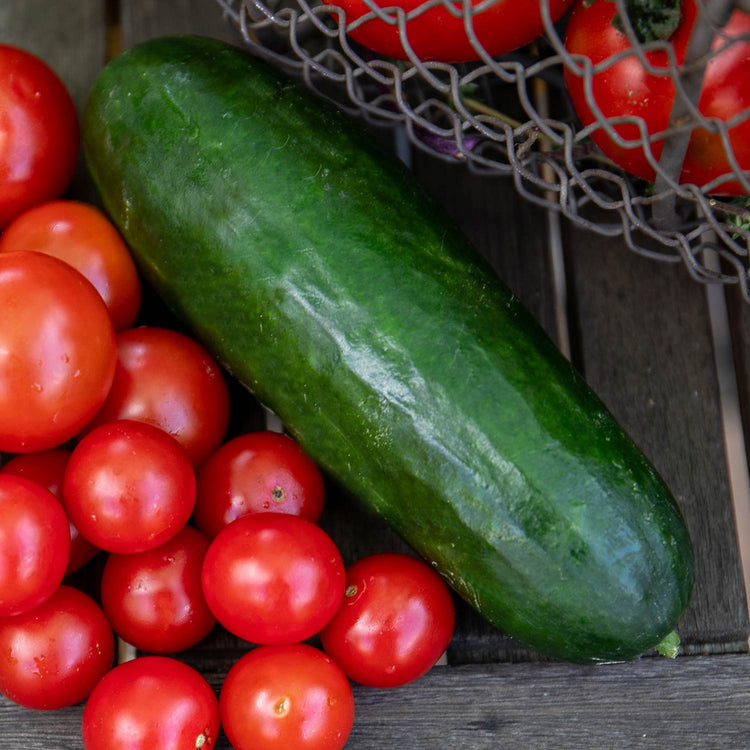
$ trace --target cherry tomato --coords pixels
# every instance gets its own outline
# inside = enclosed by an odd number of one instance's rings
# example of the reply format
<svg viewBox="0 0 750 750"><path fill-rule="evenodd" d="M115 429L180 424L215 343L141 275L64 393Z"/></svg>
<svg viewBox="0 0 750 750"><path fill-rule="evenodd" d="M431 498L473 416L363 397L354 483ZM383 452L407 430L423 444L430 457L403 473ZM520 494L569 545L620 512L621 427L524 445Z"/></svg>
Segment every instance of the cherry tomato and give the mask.
<svg viewBox="0 0 750 750"><path fill-rule="evenodd" d="M229 389L218 364L202 346L184 334L164 328L144 326L121 332L117 339L117 368L107 400L89 427L121 419L132 419L149 423L165 430L182 444L196 467L220 446L224 439L229 420Z"/></svg>
<svg viewBox="0 0 750 750"><path fill-rule="evenodd" d="M0 618L0 692L17 704L34 709L56 709L76 704L85 699L102 676L111 668L114 656L114 635L101 608L91 597L71 586L61 585L51 597L34 610L12 617Z"/></svg>
<svg viewBox="0 0 750 750"><path fill-rule="evenodd" d="M101 600L103 608L115 632L128 643L142 651L163 654L180 652L196 644L208 634L215 624L215 620L205 601L201 587L201 569L209 542L207 538L196 529L186 525L176 536L155 549L133 554L110 554L104 566L101 581Z"/></svg>
<svg viewBox="0 0 750 750"><path fill-rule="evenodd" d="M226 442L203 463L198 472L196 503L193 516L194 523L211 539L227 524L248 513L271 511L296 515L316 523L322 514L325 492L323 477L315 463L291 437L271 431L261 431L240 435Z"/></svg>
<svg viewBox="0 0 750 750"><path fill-rule="evenodd" d="M58 258L73 266L93 284L105 302L116 330L122 330L132 325L139 310L141 299L140 279L128 248L112 223L94 206L71 200L54 200L32 207L15 218L0 236L0 252L24 251L38 251Z"/></svg>
<svg viewBox="0 0 750 750"><path fill-rule="evenodd" d="M433 666L448 646L454 629L455 613L451 593L442 578L423 561L402 553L379 553L361 559L347 569L345 596L337 613L320 634L323 648L352 680L368 686L383 688L402 686L419 678Z"/></svg>
<svg viewBox="0 0 750 750"><path fill-rule="evenodd" d="M47 489L29 479L2 473L0 477L0 616L4 617L21 614L38 606L48 599L62 582L69 559L70 537L68 520L60 503Z"/></svg>
<svg viewBox="0 0 750 750"><path fill-rule="evenodd" d="M467 30L460 4L449 10L445 4L433 3L427 10L419 10L426 4L425 0L379 0L371 3L376 7L382 8L388 17L394 19L394 24L374 16L348 32L351 38L378 54L404 60L408 58L396 20L398 16L394 9L399 9L412 17L405 19L404 30L409 46L418 59L425 61L460 62L473 61L482 59ZM495 57L517 49L537 39L545 31L540 0L497 0L491 3L472 0L471 5L475 9L469 25L479 44L489 57ZM365 16L374 14L369 0L334 0L328 4L341 8L345 13L346 23L350 24ZM573 0L546 0L552 22L558 20Z"/></svg>
<svg viewBox="0 0 750 750"><path fill-rule="evenodd" d="M354 717L354 701L351 686L341 669L321 651L307 644L292 644L281 646L260 646L243 655L228 671L219 696L222 727L235 750L338 750L344 747L352 729Z"/></svg>
<svg viewBox="0 0 750 750"><path fill-rule="evenodd" d="M46 451L12 456L0 469L0 474L11 474L29 479L45 487L61 502L63 480L64 474L71 452L64 448L54 448ZM70 539L70 553L66 575L78 570L95 557L99 549L81 536L74 524L69 521Z"/></svg>
<svg viewBox="0 0 750 750"><path fill-rule="evenodd" d="M79 123L74 103L65 85L54 71L44 61L27 51L7 44L0 44L0 230L25 209L44 201L59 197L67 187L74 173L79 153Z"/></svg>
<svg viewBox="0 0 750 750"><path fill-rule="evenodd" d="M66 469L63 486L63 499L68 515L84 537L97 546L110 552L135 553L158 547L176 535L189 519L195 500L195 473L185 451L175 439L160 429L151 425L130 420L102 425L86 435L74 448Z"/></svg>
<svg viewBox="0 0 750 750"><path fill-rule="evenodd" d="M72 437L94 416L104 402L113 379L116 361L116 346L114 330L105 305L93 286L77 271L58 259L36 252L0 253L0 309L3 315L0 330L0 450L10 453L33 452L59 446Z"/></svg>
<svg viewBox="0 0 750 750"><path fill-rule="evenodd" d="M584 79L566 68L565 81L574 107L583 125L587 126L603 118L627 117L640 119L648 135L655 138L649 148L653 159L659 161L664 139L659 137L668 127L676 92L675 85L666 73L669 67L667 53L661 49L644 53L651 66L666 72L662 75L648 72L634 53L608 65L592 77L592 94L601 115L597 118L586 100ZM735 10L714 43L714 51L726 43L724 35L730 39L744 36L745 40L729 44L708 62L697 109L706 117L726 122L750 110L750 42L746 39L750 30L750 14ZM613 25L617 3L579 0L571 14L566 30L565 47L569 53L588 57L594 66L631 49L627 37ZM701 187L732 170L719 134L697 128L692 132L679 179L683 183L692 183ZM600 127L590 135L606 155L625 170L642 179L655 180L656 173L642 146L639 127L634 121L613 125L614 131L633 146L620 146ZM688 42L697 19L695 0L687 0L682 4L683 19L670 40L678 65L684 62ZM750 119L746 116L728 130L729 140L740 169L750 169ZM737 180L730 179L709 190L716 194L732 195L745 193Z"/></svg>
<svg viewBox="0 0 750 750"><path fill-rule="evenodd" d="M218 701L212 688L201 674L188 665L173 658L162 656L143 656L116 666L103 677L93 690L84 708L82 722L82 736L84 750L186 750L214 748L219 730L219 714Z"/></svg>
<svg viewBox="0 0 750 750"><path fill-rule="evenodd" d="M206 554L202 574L202 586L208 604L218 621L228 630L239 637L256 644L282 644L305 640L318 632L334 615L344 593L344 568L340 553L331 539L319 526L297 516L277 513L257 513L241 517L224 528L212 541Z"/></svg>

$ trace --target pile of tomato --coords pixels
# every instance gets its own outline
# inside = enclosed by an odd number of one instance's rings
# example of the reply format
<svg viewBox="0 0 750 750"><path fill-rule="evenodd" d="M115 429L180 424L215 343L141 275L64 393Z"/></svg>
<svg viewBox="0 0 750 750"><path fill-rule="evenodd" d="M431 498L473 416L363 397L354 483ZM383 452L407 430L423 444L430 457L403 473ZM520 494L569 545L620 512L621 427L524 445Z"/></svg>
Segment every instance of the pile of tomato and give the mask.
<svg viewBox="0 0 750 750"><path fill-rule="evenodd" d="M0 453L0 693L30 710L51 710L82 703L82 743L86 750L211 748L222 729L236 750L343 748L354 724L353 682L384 689L415 681L435 664L450 642L455 620L451 591L433 569L415 556L386 551L345 564L335 543L319 524L325 501L325 481L319 468L290 436L276 431L230 432L232 401L228 378L208 351L183 331L141 323L142 283L121 235L97 207L62 197L77 165L79 132L73 104L62 82L44 62L22 49L0 46ZM180 655L206 638L218 625L248 644L245 652L229 670L218 692ZM94 594L74 585L74 574L95 563L99 583ZM134 648L136 656L117 663L117 638Z"/></svg>

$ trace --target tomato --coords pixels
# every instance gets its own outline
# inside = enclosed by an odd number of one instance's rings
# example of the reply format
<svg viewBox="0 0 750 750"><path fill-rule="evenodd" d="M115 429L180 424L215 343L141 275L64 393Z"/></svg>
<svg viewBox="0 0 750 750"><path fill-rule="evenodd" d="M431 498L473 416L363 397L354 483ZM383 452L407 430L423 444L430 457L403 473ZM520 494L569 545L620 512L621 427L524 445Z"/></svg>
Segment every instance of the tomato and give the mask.
<svg viewBox="0 0 750 750"><path fill-rule="evenodd" d="M116 330L122 330L132 325L139 310L141 299L140 280L134 262L124 241L108 218L94 206L71 200L54 200L33 207L16 217L0 236L0 252L9 252L22 250L44 252L68 263L81 273L94 285L106 304Z"/></svg>
<svg viewBox="0 0 750 750"><path fill-rule="evenodd" d="M602 114L597 118L586 100L583 78L566 68L565 81L574 107L583 125L587 126L603 118L628 117L631 121L613 126L616 133L630 145L619 145L600 127L590 136L605 154L623 169L644 180L655 180L656 172L641 144L639 121L653 140L650 149L651 160L659 160L664 140L659 137L668 127L676 92L675 85L668 75L648 72L634 53L608 65L592 77L593 98ZM721 35L717 34L713 47L715 53L708 64L697 108L705 117L724 122L742 116L728 131L729 140L740 169L750 169L750 118L746 115L750 109L750 43L747 39L727 45L723 52L715 52L724 42L722 36L734 38L750 33L750 14L735 9ZM629 40L612 23L617 7L613 2L589 2L579 0L572 13L566 30L565 47L570 54L586 56L595 66L630 49ZM715 194L733 195L745 193L737 180L729 177L713 188L708 185L732 169L719 134L698 127L692 132L679 179L680 183L692 183ZM686 0L682 5L683 16L679 26L670 39L678 65L684 62L688 42L696 21L696 6L694 0ZM645 53L649 63L660 70L668 71L668 57L664 50L653 50Z"/></svg>
<svg viewBox="0 0 750 750"><path fill-rule="evenodd" d="M210 544L203 564L202 584L207 603L217 619L226 629L239 637L256 644L280 644L301 641L317 633L330 619L336 611L344 593L344 568L340 553L331 539L319 526L297 516L277 513L257 513L241 517L222 529Z"/></svg>
<svg viewBox="0 0 750 750"><path fill-rule="evenodd" d="M320 635L323 648L352 680L368 686L383 688L402 686L419 678L433 666L448 646L454 629L455 613L451 593L443 580L429 565L414 557L399 553L378 553L361 559L347 569L345 595L339 610Z"/></svg>
<svg viewBox="0 0 750 750"><path fill-rule="evenodd" d="M114 635L101 608L91 597L71 586L61 585L50 598L32 611L12 617L0 618L0 692L16 703L29 708L51 710L74 705L85 699L99 680L112 666L114 655Z"/></svg>
<svg viewBox="0 0 750 750"><path fill-rule="evenodd" d="M144 656L120 664L108 672L93 689L83 711L82 724L83 745L85 750L189 750L201 748L205 750L215 747L219 726L219 714L218 701L212 688L201 674L188 665L173 658L162 656Z"/></svg>
<svg viewBox="0 0 750 750"><path fill-rule="evenodd" d="M196 644L208 634L215 624L215 620L205 601L201 587L201 570L209 540L196 529L186 525L176 536L155 549L133 554L110 554L104 566L101 581L101 600L103 608L115 632L128 643L143 651L164 654L182 651Z"/></svg>
<svg viewBox="0 0 750 750"><path fill-rule="evenodd" d="M188 521L193 508L195 496L195 473L185 451L175 439L160 429L151 425L130 420L102 425L86 435L74 448L64 476L63 499L68 515L84 537L97 546L110 552L135 553L158 547L176 535Z"/></svg>
<svg viewBox="0 0 750 750"><path fill-rule="evenodd" d="M116 344L114 330L105 305L93 286L77 271L60 260L35 252L0 253L0 309L3 315L0 330L0 450L10 453L33 452L59 446L77 434L102 406L112 383L116 361Z"/></svg>
<svg viewBox="0 0 750 750"><path fill-rule="evenodd" d="M351 686L340 668L322 652L308 644L292 644L283 646L260 646L243 655L229 670L222 686L219 699L222 726L234 750L338 750L344 747L352 729L354 717L354 701Z"/></svg>
<svg viewBox="0 0 750 750"><path fill-rule="evenodd" d="M405 60L409 57L402 42L395 8L412 15L404 23L408 44L417 58L423 61L464 62L482 59L466 28L461 4L432 3L427 10L420 9L427 4L424 0L333 0L329 4L343 9L347 25L371 14L371 18L347 32L351 38L380 55ZM540 0L496 0L490 3L472 0L471 6L476 9L471 17L470 27L479 44L489 57L495 57L517 49L537 39L545 31ZM573 0L546 0L552 22L558 20ZM387 17L393 19L394 24L376 17L371 6L383 9Z"/></svg>
<svg viewBox="0 0 750 750"><path fill-rule="evenodd" d="M121 332L117 339L117 368L107 400L88 428L120 419L132 419L149 423L165 430L182 444L196 467L222 444L228 426L230 402L228 386L221 370L215 360L201 345L182 333L164 328L144 326Z"/></svg>
<svg viewBox="0 0 750 750"><path fill-rule="evenodd" d="M71 452L64 448L54 448L46 451L18 455L10 457L0 470L0 474L11 474L29 479L45 487L61 502L62 488L64 474ZM66 575L78 570L95 557L99 549L82 537L73 523L69 521L70 541L70 552Z"/></svg>
<svg viewBox="0 0 750 750"><path fill-rule="evenodd" d="M45 488L29 479L2 473L0 477L0 617L17 615L37 607L49 598L61 583L67 568L70 545L70 537L68 520L59 501Z"/></svg>
<svg viewBox="0 0 750 750"><path fill-rule="evenodd" d="M237 436L219 447L203 464L198 471L196 503L193 515L194 523L211 539L225 526L239 517L249 513L269 511L298 515L315 523L319 520L323 510L325 491L322 474L314 462L291 437L271 431L260 431Z"/></svg>
<svg viewBox="0 0 750 750"><path fill-rule="evenodd" d="M59 197L67 187L74 173L79 153L79 123L74 103L65 85L54 71L42 60L25 50L5 44L0 44L0 230L25 209L47 200Z"/></svg>

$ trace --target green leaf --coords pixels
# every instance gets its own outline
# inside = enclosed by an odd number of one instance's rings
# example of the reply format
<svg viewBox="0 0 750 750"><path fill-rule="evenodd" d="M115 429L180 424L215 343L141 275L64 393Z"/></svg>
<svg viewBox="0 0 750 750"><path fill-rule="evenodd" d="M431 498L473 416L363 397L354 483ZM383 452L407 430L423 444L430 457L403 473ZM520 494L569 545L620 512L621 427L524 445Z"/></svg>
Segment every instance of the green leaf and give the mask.
<svg viewBox="0 0 750 750"><path fill-rule="evenodd" d="M638 40L642 43L669 39L678 26L682 18L681 9L681 0L625 0L629 19ZM612 22L615 28L624 33L625 26L620 15L616 13Z"/></svg>

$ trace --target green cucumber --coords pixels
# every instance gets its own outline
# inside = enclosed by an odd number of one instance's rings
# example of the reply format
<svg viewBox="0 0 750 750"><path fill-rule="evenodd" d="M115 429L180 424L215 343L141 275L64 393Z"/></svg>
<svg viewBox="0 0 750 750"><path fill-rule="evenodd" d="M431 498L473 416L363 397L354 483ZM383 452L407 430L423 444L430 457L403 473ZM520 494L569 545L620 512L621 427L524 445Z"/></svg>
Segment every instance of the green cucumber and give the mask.
<svg viewBox="0 0 750 750"><path fill-rule="evenodd" d="M105 206L127 240L146 279L226 368L267 406L324 469L382 517L468 601L503 632L550 657L585 663L628 660L659 644L674 629L689 602L693 580L693 552L683 519L663 480L549 338L438 207L426 198L400 164L385 157L350 119L245 52L207 38L175 37L152 40L129 50L107 65L92 89L83 120L84 154Z"/></svg>

